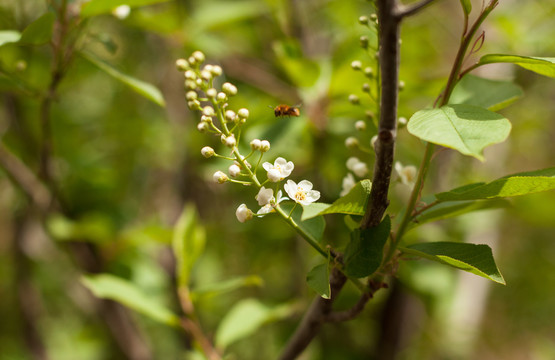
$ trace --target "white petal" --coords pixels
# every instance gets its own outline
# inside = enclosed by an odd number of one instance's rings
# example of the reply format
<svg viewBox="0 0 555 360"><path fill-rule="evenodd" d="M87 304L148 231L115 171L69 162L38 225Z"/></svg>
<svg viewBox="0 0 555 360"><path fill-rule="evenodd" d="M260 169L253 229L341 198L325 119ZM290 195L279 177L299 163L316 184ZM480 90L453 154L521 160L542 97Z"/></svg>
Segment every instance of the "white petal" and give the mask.
<svg viewBox="0 0 555 360"><path fill-rule="evenodd" d="M307 180L303 180L297 185L300 187L305 191L309 191L313 188L313 184L309 181Z"/></svg>
<svg viewBox="0 0 555 360"><path fill-rule="evenodd" d="M297 189L297 185L294 181L290 180L288 180L286 184L285 183L284 188L286 192L291 199L295 199L295 194Z"/></svg>
<svg viewBox="0 0 555 360"><path fill-rule="evenodd" d="M276 182L280 181L282 177L280 171L276 169L273 168L273 169L268 170L267 175L268 179L272 182Z"/></svg>
<svg viewBox="0 0 555 360"><path fill-rule="evenodd" d="M273 165L272 164L268 162L264 162L263 165L262 165L265 170L268 171L273 168Z"/></svg>

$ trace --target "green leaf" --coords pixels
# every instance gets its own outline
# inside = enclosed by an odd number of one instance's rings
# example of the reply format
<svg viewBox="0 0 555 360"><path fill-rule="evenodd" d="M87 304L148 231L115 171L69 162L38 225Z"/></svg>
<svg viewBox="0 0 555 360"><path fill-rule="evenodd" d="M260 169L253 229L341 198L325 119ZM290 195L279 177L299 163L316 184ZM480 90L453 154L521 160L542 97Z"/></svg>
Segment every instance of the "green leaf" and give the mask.
<svg viewBox="0 0 555 360"><path fill-rule="evenodd" d="M299 43L291 39L287 41L274 42L273 49L279 63L290 80L299 87L310 87L314 85L318 79L321 73L321 67L319 63L305 57L302 53L302 49Z"/></svg>
<svg viewBox="0 0 555 360"><path fill-rule="evenodd" d="M105 243L114 239L116 233L114 224L112 218L102 213L88 213L76 220L71 220L60 214L54 214L47 219L46 225L49 232L57 241L87 241L97 243Z"/></svg>
<svg viewBox="0 0 555 360"><path fill-rule="evenodd" d="M238 289L244 287L251 286L255 286L259 287L263 285L263 281L262 278L256 275L247 276L239 277L220 282L214 284L202 285L194 289L194 291L191 291L191 297L193 301L197 301L204 300L208 298L227 293Z"/></svg>
<svg viewBox="0 0 555 360"><path fill-rule="evenodd" d="M115 8L121 5L126 5L133 8L159 3L165 2L169 2L171 0L92 0L87 2L82 5L81 16L84 17L88 17L112 12Z"/></svg>
<svg viewBox="0 0 555 360"><path fill-rule="evenodd" d="M504 141L507 137L511 128L510 122L501 115L482 108L470 105L459 104L457 105L447 105L440 108L423 110L419 111L412 116L407 127L410 133L426 141L454 149L465 155L472 156L483 161L483 148Z"/></svg>
<svg viewBox="0 0 555 360"><path fill-rule="evenodd" d="M234 305L232 309L228 312L222 320L215 334L215 342L218 347L224 348L239 340L250 336L264 324L289 316L293 312L293 307L289 305L285 305L274 307L269 307L261 303L255 299L244 299Z"/></svg>
<svg viewBox="0 0 555 360"><path fill-rule="evenodd" d="M80 55L87 60L112 77L130 87L131 89L150 100L163 107L166 105L162 94L158 88L151 84L137 79L122 73L110 65L90 54L86 54L81 52Z"/></svg>
<svg viewBox="0 0 555 360"><path fill-rule="evenodd" d="M176 259L176 273L179 287L188 286L190 278L191 271L195 263L204 250L206 239L206 234L204 228L197 224L197 216L195 207L191 204L187 204L182 212L180 217L177 222L174 229L172 244L173 252Z"/></svg>
<svg viewBox="0 0 555 360"><path fill-rule="evenodd" d="M435 197L440 201L454 201L484 199L503 197L511 197L518 196L551 190L555 190L555 167L541 170L520 173L503 177L486 184L482 183L469 184L446 192L436 194Z"/></svg>
<svg viewBox="0 0 555 360"><path fill-rule="evenodd" d="M501 284L506 284L495 263L490 246L465 243L445 242L436 242L434 243L427 243L417 244L404 248L399 248L402 252L424 258L454 267L486 278Z"/></svg>
<svg viewBox="0 0 555 360"><path fill-rule="evenodd" d="M14 43L19 41L21 37L21 33L17 31L13 30L3 30L1 31L0 32L0 46L1 46L8 43Z"/></svg>
<svg viewBox="0 0 555 360"><path fill-rule="evenodd" d="M52 36L53 26L55 19L55 13L47 12L36 20L27 26L22 33L20 38L19 43L24 44L38 45L46 43L50 41Z"/></svg>
<svg viewBox="0 0 555 360"><path fill-rule="evenodd" d="M317 240L320 241L322 240L326 224L324 218L320 216L304 220L302 219L303 211L304 207L296 206L292 214L292 218L298 226ZM285 213L289 214L294 205L290 203L286 204L280 205Z"/></svg>
<svg viewBox="0 0 555 360"><path fill-rule="evenodd" d="M371 181L366 179L359 182L344 196L340 198L330 205L328 204L316 203L309 206L305 207L302 218L305 220L320 215L338 213L352 215L364 215L366 209L369 196L371 189Z"/></svg>
<svg viewBox="0 0 555 360"><path fill-rule="evenodd" d="M118 302L161 323L171 326L179 326L179 317L164 306L153 300L149 297L133 284L126 280L109 274L101 274L97 275L89 275L81 277L81 282L96 296L100 298L113 300Z"/></svg>
<svg viewBox="0 0 555 360"><path fill-rule="evenodd" d="M460 0L462 6L465 14L467 15L470 14L470 13L472 9L472 5L470 0Z"/></svg>
<svg viewBox="0 0 555 360"><path fill-rule="evenodd" d="M228 26L233 23L260 16L265 13L269 12L268 6L263 2L256 0L235 0L233 1L220 1L200 2L198 7L195 12L193 20L195 22L189 27L196 32L202 32L219 27Z"/></svg>
<svg viewBox="0 0 555 360"><path fill-rule="evenodd" d="M344 257L345 269L345 273L349 276L360 278L370 275L378 269L381 263L383 255L383 248L389 236L391 227L391 220L387 215L378 226L366 229L357 229L351 233L351 242L346 246Z"/></svg>
<svg viewBox="0 0 555 360"><path fill-rule="evenodd" d="M486 108L491 111L497 111L506 107L523 95L522 88L509 81L501 81L486 79L470 75L466 75L458 82L449 100L449 104L466 104Z"/></svg>
<svg viewBox="0 0 555 360"><path fill-rule="evenodd" d="M331 290L329 281L330 271L329 262L318 265L311 270L307 275L307 282L310 287L319 294L322 298L326 299L330 299L331 295Z"/></svg>
<svg viewBox="0 0 555 360"><path fill-rule="evenodd" d="M508 207L510 203L506 200L502 199L491 199L493 200L476 201L450 202L440 203L423 212L413 220L416 225L421 225L427 223L454 217L471 212L495 209Z"/></svg>
<svg viewBox="0 0 555 360"><path fill-rule="evenodd" d="M494 63L512 63L526 69L548 77L555 78L555 58L551 57L532 57L512 55L496 54L489 54L480 58L478 65L482 65Z"/></svg>

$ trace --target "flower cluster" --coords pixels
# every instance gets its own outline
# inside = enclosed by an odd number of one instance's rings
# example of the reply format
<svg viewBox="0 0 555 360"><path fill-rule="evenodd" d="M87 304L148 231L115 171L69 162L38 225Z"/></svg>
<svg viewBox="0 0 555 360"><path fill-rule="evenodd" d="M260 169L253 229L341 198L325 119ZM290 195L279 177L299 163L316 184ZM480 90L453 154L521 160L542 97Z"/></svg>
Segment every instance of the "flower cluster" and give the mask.
<svg viewBox="0 0 555 360"><path fill-rule="evenodd" d="M229 108L228 99L237 94L238 90L236 86L228 82L222 84L221 89L217 89L215 79L223 74L222 68L217 65L205 64L205 56L201 51L196 51L187 59L180 59L175 62L179 71L183 72L185 78L186 98L190 109L201 113L200 121L197 126L198 131L219 137L223 145L228 149L229 155L220 154L212 147L206 146L201 149L201 154L206 158L215 157L225 159L231 162L226 173L220 170L216 171L213 175L214 182L221 184L229 182L258 187L258 192L255 197L260 208L255 216L263 216L278 209L279 203L286 200L293 200L296 204L307 205L319 199L320 193L312 188L312 183L307 180L301 180L298 184L289 179L283 188L289 197L282 197L282 192L279 188L282 181L289 177L294 169L294 163L278 156L273 163L267 162L262 163L263 155L269 151L271 146L268 140L255 139L250 142L250 152L245 156L241 154L240 149L241 130L249 117L249 110L244 108L235 111ZM236 211L236 216L240 223L252 219L255 215L245 204L241 204ZM261 181L257 175L260 169L265 171L266 181Z"/></svg>

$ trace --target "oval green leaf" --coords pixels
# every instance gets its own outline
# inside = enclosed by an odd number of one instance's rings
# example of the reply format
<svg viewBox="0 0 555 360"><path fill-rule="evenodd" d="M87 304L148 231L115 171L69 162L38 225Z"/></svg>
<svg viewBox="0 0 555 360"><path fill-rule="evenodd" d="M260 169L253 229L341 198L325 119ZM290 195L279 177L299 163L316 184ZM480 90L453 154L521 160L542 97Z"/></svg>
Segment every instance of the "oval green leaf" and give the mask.
<svg viewBox="0 0 555 360"><path fill-rule="evenodd" d="M440 108L423 110L419 111L412 116L407 127L410 133L426 141L454 149L465 155L472 156L484 162L483 149L488 146L504 141L509 134L511 127L509 120L498 114L483 108L470 105L459 104L457 105L447 105Z"/></svg>
<svg viewBox="0 0 555 360"><path fill-rule="evenodd" d="M361 278L372 274L378 269L382 261L384 246L389 236L391 227L391 221L389 216L386 216L378 226L366 229L357 229L351 233L351 241L346 247L344 256L345 274L352 277Z"/></svg>
<svg viewBox="0 0 555 360"><path fill-rule="evenodd" d="M315 266L307 275L306 279L309 286L320 295L323 299L330 299L331 295L331 290L329 281L330 271L329 262Z"/></svg>
<svg viewBox="0 0 555 360"><path fill-rule="evenodd" d="M472 9L472 5L470 0L460 0L461 4L463 8L464 13L467 15L469 15Z"/></svg>
<svg viewBox="0 0 555 360"><path fill-rule="evenodd" d="M79 54L85 59L93 64L103 71L117 80L128 86L137 93L154 102L163 108L166 105L162 94L158 88L151 84L122 73L110 65L90 54L81 53Z"/></svg>
<svg viewBox="0 0 555 360"><path fill-rule="evenodd" d="M494 63L512 63L526 69L548 77L555 78L555 58L551 57L532 57L512 55L496 54L489 54L480 58L480 59L477 65L479 66Z"/></svg>
<svg viewBox="0 0 555 360"><path fill-rule="evenodd" d="M124 279L108 274L93 275L83 276L80 281L96 296L100 298L113 300L118 302L161 323L171 326L179 326L179 317L162 305L150 298L132 283Z"/></svg>
<svg viewBox="0 0 555 360"><path fill-rule="evenodd" d="M495 180L489 183L478 183L466 185L446 192L435 194L436 199L440 201L458 201L467 200L486 199L518 196L551 190L555 190L555 167L541 170L520 173L503 177Z"/></svg>
<svg viewBox="0 0 555 360"><path fill-rule="evenodd" d="M0 46L1 46L8 43L14 43L19 41L21 37L21 33L15 30L4 30L0 31Z"/></svg>
<svg viewBox="0 0 555 360"><path fill-rule="evenodd" d="M487 79L471 75L466 75L458 82L449 99L449 104L466 104L485 108L491 111L497 111L508 106L523 95L522 89L511 81L500 81Z"/></svg>
<svg viewBox="0 0 555 360"><path fill-rule="evenodd" d="M488 279L501 284L505 284L503 277L499 271L493 257L491 249L488 245L481 244L479 245L466 243L444 242L436 242L432 243L424 243L412 245L406 248L399 248L402 252L451 266L474 274Z"/></svg>
<svg viewBox="0 0 555 360"><path fill-rule="evenodd" d="M22 33L20 38L19 43L23 44L27 44L36 45L44 44L50 41L52 36L53 26L55 19L54 13L47 12L26 27Z"/></svg>
<svg viewBox="0 0 555 360"><path fill-rule="evenodd" d="M197 287L191 293L191 297L194 301L205 300L205 299L220 295L245 287L250 286L254 286L259 287L263 285L263 279L256 275L246 276L238 277L212 284L204 284Z"/></svg>

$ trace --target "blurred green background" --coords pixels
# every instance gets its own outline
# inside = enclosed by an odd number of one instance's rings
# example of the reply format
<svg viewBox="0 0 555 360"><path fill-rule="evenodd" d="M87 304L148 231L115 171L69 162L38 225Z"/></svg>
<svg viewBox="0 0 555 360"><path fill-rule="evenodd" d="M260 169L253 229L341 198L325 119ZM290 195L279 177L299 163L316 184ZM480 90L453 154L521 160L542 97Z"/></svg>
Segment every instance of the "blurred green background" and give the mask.
<svg viewBox="0 0 555 360"><path fill-rule="evenodd" d="M251 112L243 137L245 147L254 136L272 141L266 162L281 156L295 162L294 180L311 179L326 203L338 198L347 158L355 155L373 167L372 155L344 148L345 137L357 136L367 147L376 130L369 119L367 132L357 134L353 124L377 109L361 89L367 79L349 66L354 59L373 67L373 51L360 48L359 37L376 35L356 19L374 12L372 4L365 1L324 0L155 1L133 8L123 20L107 12L85 18L76 34L78 50L98 57L124 73L157 86L165 97L165 108L147 99L76 54L69 62L51 109L53 149L52 174L64 211L45 220L53 236L48 236L27 198L0 168L0 359L187 359L190 343L183 334L135 313L130 314L143 342L142 351L127 352L98 313L112 305L100 305L78 280L83 273L104 271L130 280L151 296L178 312L170 246L172 228L185 203L194 203L207 233L207 248L193 271L194 287L246 275L259 275L264 285L243 288L195 303L203 328L212 336L229 309L242 299L254 297L269 306L288 305L290 314L229 346L230 359L271 359L277 356L315 294L305 283L305 275L319 260L316 253L278 219L270 216L240 224L233 213L241 202L256 207L252 188L212 183L212 172L226 169L229 164L200 156L202 146L218 146L219 140L196 131L199 115L187 110L182 74L175 70L175 60L201 49L209 62L223 67L226 78L240 89L229 105L235 109L246 107ZM408 240L464 241L490 244L507 286L422 261L403 263L389 290L379 292L355 321L325 326L302 359L555 359L555 191L513 199L509 209L481 212L422 227L408 234ZM509 140L486 150L485 164L450 151L441 152L434 161L425 194L444 191L469 182L493 180L506 174L555 166L555 87L552 80L507 64L482 67L475 75L498 79L513 79L526 94L502 112L514 125ZM400 98L399 116L407 117L432 103L446 81L463 25L459 0L439 1L402 24L401 79L406 83ZM50 82L53 58L51 47L7 43L0 47L0 132L3 144L31 169L39 169L41 94ZM502 1L484 25L486 40L479 54L500 53L547 57L555 54L555 4L549 1ZM0 30L20 30L50 9L44 1L0 1ZM404 164L418 165L424 145L400 128L396 158ZM325 239L338 248L348 239L342 217L328 217ZM302 104L300 118L275 119L269 106ZM396 214L406 200L406 188L396 183L392 184L390 213ZM357 300L357 290L348 286L336 305L346 309ZM68 14L78 20L82 2L68 2ZM360 106L348 103L350 93L361 97ZM94 255L94 265L88 264L82 250ZM35 351L41 343L46 352Z"/></svg>

